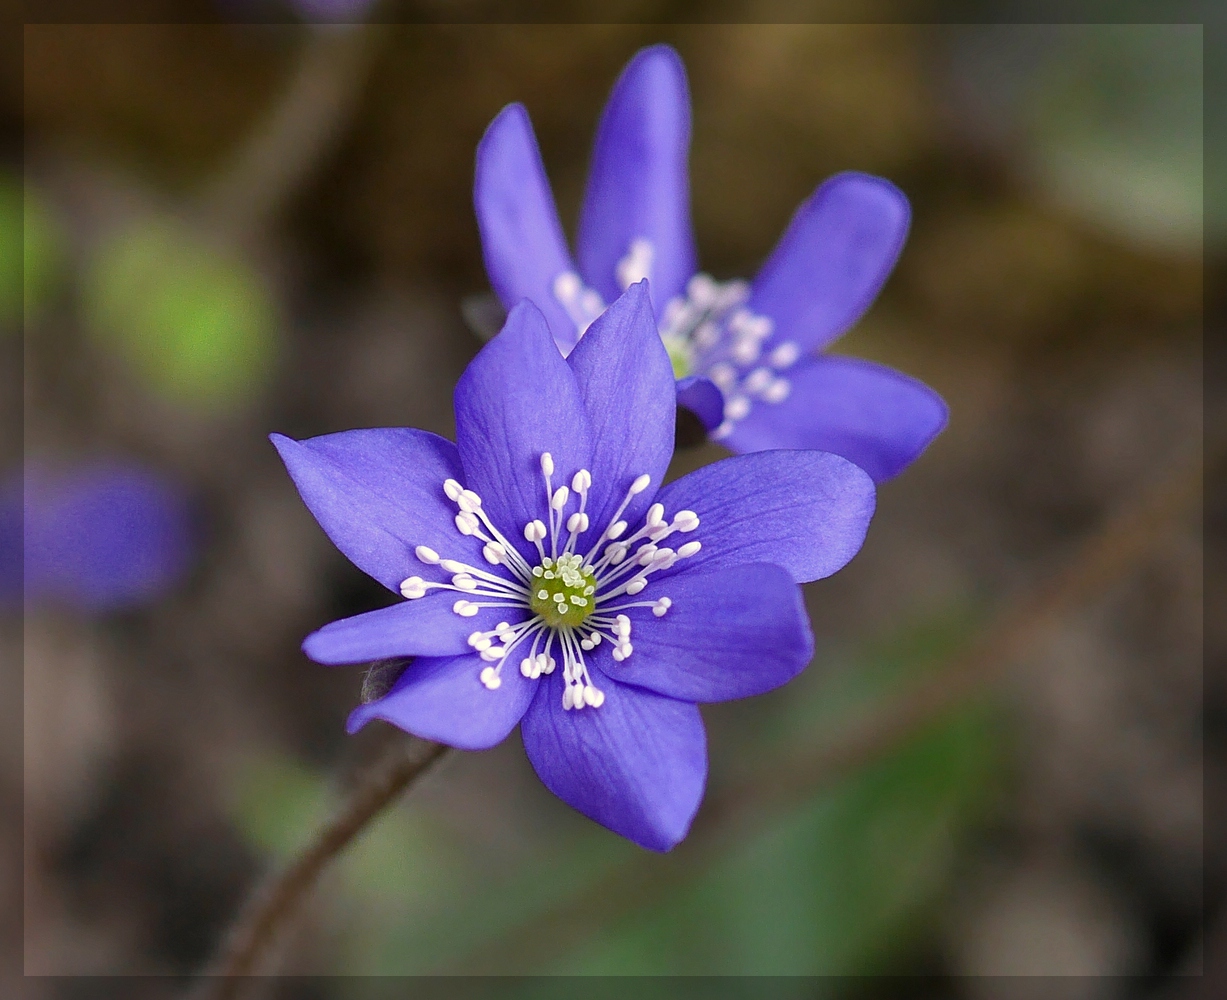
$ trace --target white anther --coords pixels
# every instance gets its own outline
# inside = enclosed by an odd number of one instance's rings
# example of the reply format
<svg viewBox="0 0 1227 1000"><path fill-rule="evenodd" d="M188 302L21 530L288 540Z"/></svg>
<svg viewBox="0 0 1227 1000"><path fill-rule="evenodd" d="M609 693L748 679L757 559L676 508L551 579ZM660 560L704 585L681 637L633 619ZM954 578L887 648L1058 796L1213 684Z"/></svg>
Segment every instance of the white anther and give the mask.
<svg viewBox="0 0 1227 1000"><path fill-rule="evenodd" d="M520 664L520 671L522 675L527 678L531 678L533 674L533 670L534 664L532 658L524 658Z"/></svg>
<svg viewBox="0 0 1227 1000"><path fill-rule="evenodd" d="M592 289L585 289L580 299L580 307L584 314L589 317L596 318L600 313L604 311L604 302L599 293Z"/></svg>
<svg viewBox="0 0 1227 1000"><path fill-rule="evenodd" d="M441 561L437 552L425 545L418 545L415 550L415 554L420 561L429 564L437 564Z"/></svg>
<svg viewBox="0 0 1227 1000"><path fill-rule="evenodd" d="M689 310L686 300L680 296L674 296L666 303L662 318L662 327L667 328L678 326Z"/></svg>
<svg viewBox="0 0 1227 1000"><path fill-rule="evenodd" d="M629 636L631 629L631 622L628 616L624 614L618 614L615 619L615 632L620 635L625 636Z"/></svg>
<svg viewBox="0 0 1227 1000"><path fill-rule="evenodd" d="M592 685L588 684L583 689L583 699L585 704L598 709L603 702L604 698L603 693Z"/></svg>
<svg viewBox="0 0 1227 1000"><path fill-rule="evenodd" d="M639 593L646 587L647 583L646 579L641 578L630 581L626 586L626 593L632 596Z"/></svg>
<svg viewBox="0 0 1227 1000"><path fill-rule="evenodd" d="M636 553L636 559L639 565L644 566L648 566L655 557L657 550L656 546L649 543L641 546Z"/></svg>
<svg viewBox="0 0 1227 1000"><path fill-rule="evenodd" d="M562 510L566 505L569 499L570 493L569 489L565 485L557 488L550 502L552 509L556 511Z"/></svg>
<svg viewBox="0 0 1227 1000"><path fill-rule="evenodd" d="M423 597L427 590L425 582L422 578L415 576L411 576L400 583L400 593L407 599L417 599Z"/></svg>
<svg viewBox="0 0 1227 1000"><path fill-rule="evenodd" d="M757 360L761 352L761 347L758 341L751 337L743 337L734 342L731 353L736 361L743 365L748 365Z"/></svg>
<svg viewBox="0 0 1227 1000"><path fill-rule="evenodd" d="M525 525L524 532L524 537L530 542L537 542L543 540L546 536L547 532L544 523L539 520L534 520Z"/></svg>
<svg viewBox="0 0 1227 1000"><path fill-rule="evenodd" d="M569 683L564 689L562 700L563 709L569 711L574 707L574 700L573 691Z"/></svg>
<svg viewBox="0 0 1227 1000"><path fill-rule="evenodd" d="M609 546L606 550L609 560L612 565L617 565L624 561L627 555L628 549L625 543L620 542Z"/></svg>
<svg viewBox="0 0 1227 1000"><path fill-rule="evenodd" d="M478 582L471 576L467 574L458 574L452 577L452 585L463 591L470 592L475 592L478 588Z"/></svg>
<svg viewBox="0 0 1227 1000"><path fill-rule="evenodd" d="M727 391L733 387L737 379L737 373L733 366L725 362L717 362L708 372L708 377L722 390Z"/></svg>
<svg viewBox="0 0 1227 1000"><path fill-rule="evenodd" d="M453 574L466 572L469 568L463 563L449 559L442 559L440 563L441 568L447 572Z"/></svg>
<svg viewBox="0 0 1227 1000"><path fill-rule="evenodd" d="M457 501L462 511L470 512L475 511L481 508L482 504L480 496L472 490L463 490Z"/></svg>
<svg viewBox="0 0 1227 1000"><path fill-rule="evenodd" d="M701 550L701 542L697 541L693 541L683 544L677 551L678 559L687 558L696 554Z"/></svg>
<svg viewBox="0 0 1227 1000"><path fill-rule="evenodd" d="M780 403L790 394L791 386L789 379L777 378L762 394L763 398L770 403Z"/></svg>
<svg viewBox="0 0 1227 1000"><path fill-rule="evenodd" d="M661 547L655 553L652 560L654 564L661 564L667 561L671 563L676 557L676 553L672 548L666 547Z"/></svg>
<svg viewBox="0 0 1227 1000"><path fill-rule="evenodd" d="M499 542L492 542L486 544L483 548L483 556L487 562L493 565L498 565L502 563L506 553L505 549Z"/></svg>
<svg viewBox="0 0 1227 1000"><path fill-rule="evenodd" d="M541 454L540 462L541 470L545 476L552 476L554 471L554 464L552 456L548 451ZM560 276L560 280L565 276ZM575 279L578 283L578 278ZM571 277L575 277L573 274Z"/></svg>
<svg viewBox="0 0 1227 1000"><path fill-rule="evenodd" d="M663 523L664 505L660 503L653 503L649 509L645 519L647 526L653 527L659 524Z"/></svg>
<svg viewBox="0 0 1227 1000"><path fill-rule="evenodd" d="M625 655L623 654L621 646L615 646L611 654L614 660L620 662L625 659Z"/></svg>
<svg viewBox="0 0 1227 1000"><path fill-rule="evenodd" d="M651 482L651 476L645 473L636 478L632 484L628 492L632 495L637 495L645 490Z"/></svg>
<svg viewBox="0 0 1227 1000"><path fill-rule="evenodd" d="M472 617L476 615L480 609L473 603L462 599L455 602L453 606L453 612L458 615L465 617Z"/></svg>
<svg viewBox="0 0 1227 1000"><path fill-rule="evenodd" d="M565 271L556 276L553 283L553 294L561 301L566 302L574 300L578 295L582 287L582 282L578 275L570 271Z"/></svg>
<svg viewBox="0 0 1227 1000"><path fill-rule="evenodd" d="M774 377L773 372L768 368L764 367L760 367L751 372L746 378L743 384L743 390L751 394L757 394L763 391L772 381Z"/></svg>
<svg viewBox="0 0 1227 1000"><path fill-rule="evenodd" d="M607 533L607 538L611 540L615 540L621 536L626 530L628 526L627 522L623 520L619 520L610 527Z"/></svg>
<svg viewBox="0 0 1227 1000"><path fill-rule="evenodd" d="M589 651L593 649L595 645L590 639L585 638L580 641L581 648L585 651Z"/></svg>
<svg viewBox="0 0 1227 1000"><path fill-rule="evenodd" d="M480 672L480 680L485 687L490 690L495 690L501 685L501 679L497 671L492 666L487 666Z"/></svg>
<svg viewBox="0 0 1227 1000"><path fill-rule="evenodd" d="M698 305L704 306L712 302L718 294L718 285L711 276L705 273L697 273L687 282L687 293L689 298Z"/></svg>
<svg viewBox="0 0 1227 1000"><path fill-rule="evenodd" d="M589 518L586 513L576 512L569 517L567 523L567 528L570 533L582 533L588 530L589 524Z"/></svg>
<svg viewBox="0 0 1227 1000"><path fill-rule="evenodd" d="M788 341L778 345L769 355L769 362L778 369L784 369L789 367L797 361L801 353L799 346L795 342Z"/></svg>
<svg viewBox="0 0 1227 1000"><path fill-rule="evenodd" d="M476 648L477 643L483 640L486 634L480 631L476 631L470 634L466 640L469 645Z"/></svg>
<svg viewBox="0 0 1227 1000"><path fill-rule="evenodd" d="M674 528L683 533L688 533L694 530L699 526L700 520L698 516L694 511L688 510L682 510L675 514L672 523Z"/></svg>
<svg viewBox="0 0 1227 1000"><path fill-rule="evenodd" d="M483 660L487 662L497 662L501 660L505 657L507 651L505 647L492 645L487 648L481 650L480 655Z"/></svg>
<svg viewBox="0 0 1227 1000"><path fill-rule="evenodd" d="M693 336L693 340L696 346L702 349L708 349L716 345L719 341L721 336L719 328L713 323L709 322L704 322L698 327Z"/></svg>
<svg viewBox="0 0 1227 1000"><path fill-rule="evenodd" d="M458 501L460 496L463 491L463 487L454 479L447 479L443 485L444 491L448 498L454 502Z"/></svg>
<svg viewBox="0 0 1227 1000"><path fill-rule="evenodd" d="M750 402L745 396L736 396L731 398L726 402L724 412L726 418L731 421L736 421L742 419L749 413L750 407Z"/></svg>
<svg viewBox="0 0 1227 1000"><path fill-rule="evenodd" d="M597 632L592 632L590 640L593 646L599 646L602 640L601 633Z"/></svg>
<svg viewBox="0 0 1227 1000"><path fill-rule="evenodd" d="M591 487L592 480L591 475L586 469L580 469L574 476L572 480L572 488L576 493L583 494Z"/></svg>
<svg viewBox="0 0 1227 1000"><path fill-rule="evenodd" d="M627 254L618 261L615 270L615 275L622 290L626 291L632 285L650 276L655 254L653 242L643 238L637 238L631 242Z"/></svg>
<svg viewBox="0 0 1227 1000"><path fill-rule="evenodd" d="M479 527L480 523L475 514L463 511L456 515L454 520L458 531L463 535L468 536L475 534Z"/></svg>
<svg viewBox="0 0 1227 1000"><path fill-rule="evenodd" d="M479 653L489 649L493 644L491 640L482 633L479 638L475 640L470 640L470 646Z"/></svg>
<svg viewBox="0 0 1227 1000"><path fill-rule="evenodd" d="M654 542L661 540L672 532L672 528L668 523L661 522L648 531L648 538Z"/></svg>

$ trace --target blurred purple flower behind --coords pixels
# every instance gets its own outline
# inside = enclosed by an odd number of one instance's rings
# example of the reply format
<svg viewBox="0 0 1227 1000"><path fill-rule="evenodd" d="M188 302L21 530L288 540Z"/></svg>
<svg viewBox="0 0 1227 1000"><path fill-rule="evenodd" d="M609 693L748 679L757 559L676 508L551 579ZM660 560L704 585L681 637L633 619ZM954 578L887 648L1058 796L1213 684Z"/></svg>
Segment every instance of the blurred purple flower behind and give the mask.
<svg viewBox="0 0 1227 1000"><path fill-rule="evenodd" d="M157 598L182 577L191 564L195 545L187 500L171 482L135 464L109 461L69 468L26 467L23 489L14 481L6 489L0 514L0 569L6 601L20 594L18 567L24 561L24 591L27 602L54 602L96 613L138 606ZM22 509L17 506L23 491Z"/></svg>
<svg viewBox="0 0 1227 1000"><path fill-rule="evenodd" d="M774 451L725 459L659 488L673 452L676 398L673 374L652 313L647 282L639 282L612 304L564 360L542 313L527 300L513 308L502 331L472 361L454 390L457 444L423 431L397 428L347 431L299 442L274 434L273 440L310 511L350 561L406 600L328 625L306 638L303 650L320 663L343 664L416 656L388 693L353 710L351 732L376 717L422 737L472 751L495 746L520 724L527 756L545 785L575 809L646 848L666 851L685 836L703 794L707 767L705 731L696 703L742 698L773 689L795 676L810 660L814 644L798 584L834 574L859 550L875 506L875 485L861 469L836 455L814 451Z"/></svg>
<svg viewBox="0 0 1227 1000"><path fill-rule="evenodd" d="M362 21L369 10L378 0L292 0L294 6L298 11L303 20L321 23L346 23Z"/></svg>
<svg viewBox="0 0 1227 1000"><path fill-rule="evenodd" d="M540 307L563 354L569 352L607 303L640 278L650 278L657 324L678 378L678 402L696 412L713 436L738 453L777 448L813 448L841 454L881 481L900 473L946 425L947 409L941 398L925 385L887 367L847 356L815 355L852 327L872 304L903 247L911 215L906 197L887 180L855 172L830 177L798 210L781 240L753 282L718 283L698 270L689 206L690 107L684 66L674 49L660 45L639 51L617 81L599 124L579 225L577 268L568 249L528 115L522 104L510 104L492 121L476 153L475 204L488 276L506 308L526 297Z"/></svg>

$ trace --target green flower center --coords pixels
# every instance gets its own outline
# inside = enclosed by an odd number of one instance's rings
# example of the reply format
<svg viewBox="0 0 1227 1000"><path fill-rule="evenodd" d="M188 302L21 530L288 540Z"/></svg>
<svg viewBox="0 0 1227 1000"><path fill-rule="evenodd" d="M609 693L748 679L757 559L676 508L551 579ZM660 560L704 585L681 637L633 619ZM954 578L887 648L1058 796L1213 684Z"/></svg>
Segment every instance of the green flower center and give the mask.
<svg viewBox="0 0 1227 1000"><path fill-rule="evenodd" d="M530 610L553 628L580 625L591 615L595 607L596 579L591 569L583 566L583 558L575 554L565 554L555 559L546 556L540 565L533 569L529 600Z"/></svg>
<svg viewBox="0 0 1227 1000"><path fill-rule="evenodd" d="M661 337L670 360L675 379L681 379L693 374L693 355L691 347L685 339L677 337Z"/></svg>

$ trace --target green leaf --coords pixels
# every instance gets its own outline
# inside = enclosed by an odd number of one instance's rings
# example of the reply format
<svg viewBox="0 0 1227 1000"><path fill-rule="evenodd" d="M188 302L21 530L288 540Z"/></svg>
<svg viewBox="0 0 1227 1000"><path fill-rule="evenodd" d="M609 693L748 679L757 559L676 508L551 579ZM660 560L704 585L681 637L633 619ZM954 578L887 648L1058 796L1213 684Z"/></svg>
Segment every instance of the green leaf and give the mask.
<svg viewBox="0 0 1227 1000"><path fill-rule="evenodd" d="M88 324L101 343L126 358L156 391L176 401L209 408L224 406L258 394L271 376L277 348L276 313L266 285L241 256L208 243L185 226L163 217L138 222L109 237L98 249L85 275L84 306Z"/></svg>

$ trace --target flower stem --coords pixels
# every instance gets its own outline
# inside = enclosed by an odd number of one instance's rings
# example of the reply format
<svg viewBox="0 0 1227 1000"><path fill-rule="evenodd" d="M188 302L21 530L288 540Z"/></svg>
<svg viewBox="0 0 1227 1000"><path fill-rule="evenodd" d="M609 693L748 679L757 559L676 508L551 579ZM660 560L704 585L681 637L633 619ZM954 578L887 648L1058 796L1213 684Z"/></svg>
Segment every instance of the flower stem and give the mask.
<svg viewBox="0 0 1227 1000"><path fill-rule="evenodd" d="M361 775L351 797L288 866L272 874L250 897L231 927L193 996L199 1000L231 1000L239 995L246 977L258 972L280 929L299 907L327 865L388 805L447 751L447 746L419 740L397 741L393 748Z"/></svg>

